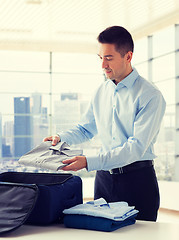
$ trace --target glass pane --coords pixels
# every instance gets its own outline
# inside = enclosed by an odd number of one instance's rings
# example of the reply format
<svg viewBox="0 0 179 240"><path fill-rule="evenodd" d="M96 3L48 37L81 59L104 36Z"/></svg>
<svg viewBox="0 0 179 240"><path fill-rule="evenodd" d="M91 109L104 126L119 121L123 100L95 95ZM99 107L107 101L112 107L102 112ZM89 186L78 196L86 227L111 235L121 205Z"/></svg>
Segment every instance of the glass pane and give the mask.
<svg viewBox="0 0 179 240"><path fill-rule="evenodd" d="M176 105L174 104L170 104L172 105L167 105L166 108L165 114L169 114L174 115L176 114Z"/></svg>
<svg viewBox="0 0 179 240"><path fill-rule="evenodd" d="M157 32L153 35L153 57L155 57L175 50L175 37L174 26L169 26L171 27L166 28L161 31Z"/></svg>
<svg viewBox="0 0 179 240"><path fill-rule="evenodd" d="M143 38L134 42L134 46L133 61L132 59L133 64L135 64L146 61L148 57L148 50L147 41L147 37L146 37L144 38Z"/></svg>
<svg viewBox="0 0 179 240"><path fill-rule="evenodd" d="M40 94L34 93L31 97L27 95L23 95L23 97L18 95L7 95L7 97L10 101L12 108L7 110L9 110L9 114L1 115L2 140L2 145L1 152L3 158L8 158L17 159L38 144L42 142L43 138L49 135L49 121L48 110L49 106L47 104L49 101L49 96L43 96Z"/></svg>
<svg viewBox="0 0 179 240"><path fill-rule="evenodd" d="M164 119L163 120L165 129L166 128L171 128L169 129L173 128L174 130L175 126L175 114L165 112Z"/></svg>
<svg viewBox="0 0 179 240"><path fill-rule="evenodd" d="M139 64L133 67L136 67L137 72L138 70L139 75L140 75L147 80L151 81L148 79L148 64L146 61L145 63Z"/></svg>
<svg viewBox="0 0 179 240"><path fill-rule="evenodd" d="M155 168L158 180L161 180L172 181L174 173L175 163L175 159L174 155L171 154L168 150L170 147L170 145L166 146L164 143L163 148L164 151L166 151L162 153L164 154L159 155L155 161ZM167 155L166 153L167 151Z"/></svg>
<svg viewBox="0 0 179 240"><path fill-rule="evenodd" d="M19 71L24 71L49 72L50 60L50 54L46 52L32 52L12 51L0 51L0 70Z"/></svg>
<svg viewBox="0 0 179 240"><path fill-rule="evenodd" d="M68 130L74 126L79 122L87 107L89 102L89 100L85 99L81 94L75 93L61 93L63 94L55 95L53 98L53 125L55 125L55 131L59 133L60 132Z"/></svg>
<svg viewBox="0 0 179 240"><path fill-rule="evenodd" d="M0 150L2 159L3 158L10 158L12 159L14 151L14 120L14 116L10 115L7 116L1 115L1 127L2 131L1 134L2 138L1 141L1 145Z"/></svg>
<svg viewBox="0 0 179 240"><path fill-rule="evenodd" d="M67 73L71 73L72 75L71 77L73 78L73 73L91 73L89 74L97 73L101 74L101 62L98 57L97 54L81 54L73 53L69 54L65 53L53 53L53 62L52 60L53 67L52 65L53 72Z"/></svg>
<svg viewBox="0 0 179 240"><path fill-rule="evenodd" d="M170 54L163 57L158 58L153 60L153 81L156 82L163 80L170 79L168 78L173 78L175 75L175 56L174 54Z"/></svg>
<svg viewBox="0 0 179 240"><path fill-rule="evenodd" d="M175 79L169 79L171 80L163 81L155 83L155 85L159 88L163 95L167 104L175 104Z"/></svg>
<svg viewBox="0 0 179 240"><path fill-rule="evenodd" d="M158 179L161 180L167 180L171 181L174 173L175 161L175 156L174 158L175 152L175 117L174 113L165 113L165 114L160 130L155 147L155 155L156 153L157 157L155 160L155 167L157 174Z"/></svg>
<svg viewBox="0 0 179 240"><path fill-rule="evenodd" d="M53 74L52 79L53 77L53 82L52 89L53 93L65 93L67 92L80 93L92 95L93 93L97 88L104 80L104 78L103 74L76 74L72 73L74 74Z"/></svg>
<svg viewBox="0 0 179 240"><path fill-rule="evenodd" d="M175 152L175 128L171 127L161 127L157 142L155 145L155 153L157 156L156 160L155 161L155 166L157 174L159 180L170 180L171 182L174 173L175 161L175 156L174 158Z"/></svg>
<svg viewBox="0 0 179 240"><path fill-rule="evenodd" d="M0 113L4 115L10 115L14 114L15 108L14 110L14 106L15 98L21 98L23 102L23 99L27 98L31 99L29 101L30 108L31 110L31 114L34 110L36 112L39 107L41 106L41 108L45 107L49 109L47 110L50 111L50 104L49 95L43 95L43 99L39 100L42 101L39 103L35 96L39 96L39 98L42 98L41 93L35 92L34 93L28 94L20 94L16 93L6 94L1 94L0 92ZM38 115L40 113L39 111ZM38 105L41 104L40 106Z"/></svg>
<svg viewBox="0 0 179 240"><path fill-rule="evenodd" d="M25 73L5 72L0 72L0 84L1 88L0 89L0 93L4 92L5 93L15 92L16 93L25 93L36 92L49 93L50 87L50 78L49 74L33 73Z"/></svg>

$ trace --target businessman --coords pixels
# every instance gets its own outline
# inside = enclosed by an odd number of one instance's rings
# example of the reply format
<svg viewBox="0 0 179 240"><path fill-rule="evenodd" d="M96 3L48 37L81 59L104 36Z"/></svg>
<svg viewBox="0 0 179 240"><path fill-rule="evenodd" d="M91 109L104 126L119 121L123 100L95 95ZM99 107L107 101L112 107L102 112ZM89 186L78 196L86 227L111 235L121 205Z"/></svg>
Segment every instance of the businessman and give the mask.
<svg viewBox="0 0 179 240"><path fill-rule="evenodd" d="M143 220L156 221L160 201L158 185L153 163L155 157L153 147L157 137L165 110L166 104L161 92L149 81L140 76L136 69L132 67L131 61L133 56L134 44L131 34L124 28L120 26L112 26L101 32L98 37L99 49L98 55L101 60L102 67L107 78L96 91L91 100L88 108L84 116L76 127L65 132L60 133L54 136L46 137L43 141L52 141L52 145L56 145L60 141L66 141L69 145L78 144L93 138L97 133L102 143L102 148L98 155L94 156L78 156L62 162L69 165L63 168L64 171L76 171L85 168L89 171L96 170L94 197L96 199L103 197L107 202L126 201L130 205L134 205L139 212L137 219Z"/></svg>

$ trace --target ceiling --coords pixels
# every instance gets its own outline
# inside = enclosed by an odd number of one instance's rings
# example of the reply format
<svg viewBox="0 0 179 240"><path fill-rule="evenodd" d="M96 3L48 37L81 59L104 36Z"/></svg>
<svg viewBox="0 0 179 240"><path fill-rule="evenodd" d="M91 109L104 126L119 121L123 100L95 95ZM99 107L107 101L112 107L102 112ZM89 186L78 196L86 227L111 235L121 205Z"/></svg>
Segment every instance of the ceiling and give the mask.
<svg viewBox="0 0 179 240"><path fill-rule="evenodd" d="M11 50L51 51L74 52L92 52L96 51L96 38L99 32L112 25L120 25L127 28L132 34L135 40L150 34L166 26L179 23L179 0L0 0L0 49Z"/></svg>

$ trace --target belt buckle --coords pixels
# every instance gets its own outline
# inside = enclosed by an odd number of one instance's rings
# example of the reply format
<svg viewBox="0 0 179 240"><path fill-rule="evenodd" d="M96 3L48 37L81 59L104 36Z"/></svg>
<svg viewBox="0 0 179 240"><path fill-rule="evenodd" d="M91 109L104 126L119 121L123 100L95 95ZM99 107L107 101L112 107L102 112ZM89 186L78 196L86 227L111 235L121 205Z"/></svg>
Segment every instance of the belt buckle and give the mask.
<svg viewBox="0 0 179 240"><path fill-rule="evenodd" d="M123 174L123 168L121 166L120 168L112 169L109 170L109 173L112 175ZM113 171L115 170L118 170L118 172Z"/></svg>
<svg viewBox="0 0 179 240"><path fill-rule="evenodd" d="M113 173L113 170L111 169L110 168L109 172L112 176Z"/></svg>

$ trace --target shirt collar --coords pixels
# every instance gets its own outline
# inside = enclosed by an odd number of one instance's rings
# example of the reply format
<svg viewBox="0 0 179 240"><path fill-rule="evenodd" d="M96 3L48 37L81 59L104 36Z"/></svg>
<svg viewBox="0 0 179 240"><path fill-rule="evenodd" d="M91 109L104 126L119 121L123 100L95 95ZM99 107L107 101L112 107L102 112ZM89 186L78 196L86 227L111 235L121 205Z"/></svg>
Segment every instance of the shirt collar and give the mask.
<svg viewBox="0 0 179 240"><path fill-rule="evenodd" d="M133 71L125 78L120 82L117 84L117 88L119 88L122 86L120 85L127 87L128 89L131 88L135 81L139 75L136 69L134 68L133 67Z"/></svg>

